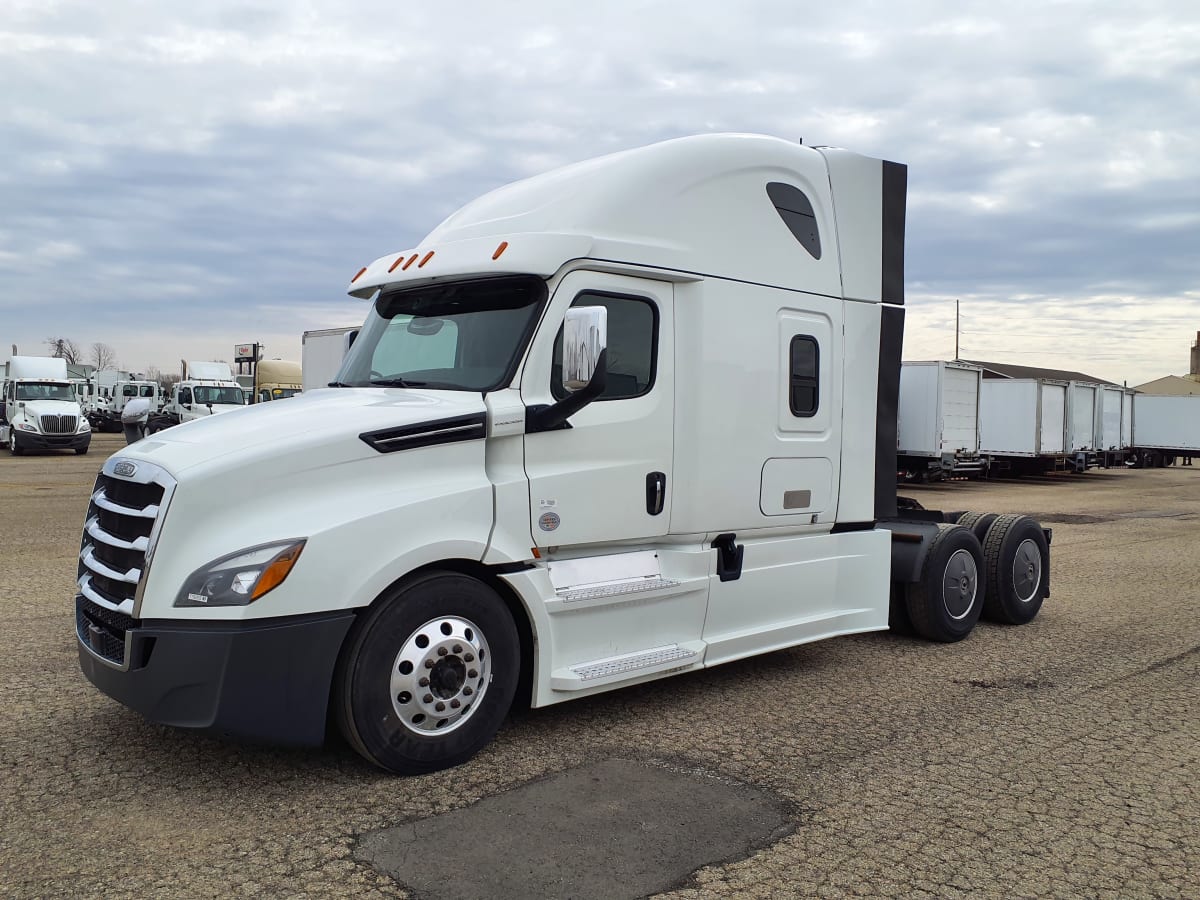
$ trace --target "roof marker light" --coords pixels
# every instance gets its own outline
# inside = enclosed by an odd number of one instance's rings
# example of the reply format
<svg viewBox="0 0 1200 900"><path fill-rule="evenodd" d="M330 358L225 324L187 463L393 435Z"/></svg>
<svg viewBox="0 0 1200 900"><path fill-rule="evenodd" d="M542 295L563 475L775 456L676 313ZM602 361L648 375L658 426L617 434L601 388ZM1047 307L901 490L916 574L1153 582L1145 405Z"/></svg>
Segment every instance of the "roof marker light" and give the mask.
<svg viewBox="0 0 1200 900"><path fill-rule="evenodd" d="M502 241L498 246L495 251L492 257L493 260L497 260L504 252L508 248L509 244L507 241Z"/></svg>
<svg viewBox="0 0 1200 900"><path fill-rule="evenodd" d="M355 282L367 271L367 267L362 267L351 280L351 285Z"/></svg>
<svg viewBox="0 0 1200 900"><path fill-rule="evenodd" d="M406 271L416 260L419 254L415 253L403 264L402 271Z"/></svg>
<svg viewBox="0 0 1200 900"><path fill-rule="evenodd" d="M429 251L421 260L418 264L418 268L423 267L434 255L434 251Z"/></svg>
<svg viewBox="0 0 1200 900"><path fill-rule="evenodd" d="M405 260L405 255L401 253L388 269L388 273L392 272Z"/></svg>

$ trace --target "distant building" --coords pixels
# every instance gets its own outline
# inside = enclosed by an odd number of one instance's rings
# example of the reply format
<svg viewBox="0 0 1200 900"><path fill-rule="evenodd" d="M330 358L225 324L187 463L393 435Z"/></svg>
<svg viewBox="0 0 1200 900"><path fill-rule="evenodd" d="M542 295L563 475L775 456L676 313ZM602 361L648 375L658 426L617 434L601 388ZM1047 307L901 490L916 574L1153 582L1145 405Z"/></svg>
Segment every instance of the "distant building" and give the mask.
<svg viewBox="0 0 1200 900"><path fill-rule="evenodd" d="M1069 382L1073 381L1104 385L1116 385L1106 379L1071 370L1064 370L962 359L957 361L982 367L984 378L1031 379L1040 379Z"/></svg>
<svg viewBox="0 0 1200 900"><path fill-rule="evenodd" d="M1196 342L1192 345L1190 355L1190 367L1189 374L1182 376L1169 375L1134 387L1137 391L1149 394L1175 396L1200 394L1200 332L1197 332Z"/></svg>

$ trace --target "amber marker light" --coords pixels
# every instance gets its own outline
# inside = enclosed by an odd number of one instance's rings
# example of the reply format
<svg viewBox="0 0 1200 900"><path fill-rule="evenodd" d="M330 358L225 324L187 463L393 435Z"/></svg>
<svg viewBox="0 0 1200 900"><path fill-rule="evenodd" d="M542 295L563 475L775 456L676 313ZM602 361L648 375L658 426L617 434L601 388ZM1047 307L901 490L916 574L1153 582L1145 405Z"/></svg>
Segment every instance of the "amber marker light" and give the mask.
<svg viewBox="0 0 1200 900"><path fill-rule="evenodd" d="M257 599L276 587L284 581L299 557L303 549L304 542L299 542L281 553L269 564L258 579L251 596L252 601Z"/></svg>
<svg viewBox="0 0 1200 900"><path fill-rule="evenodd" d="M492 259L497 260L505 251L510 244L506 241L502 241L498 246L493 254Z"/></svg>
<svg viewBox="0 0 1200 900"><path fill-rule="evenodd" d="M414 253L404 264L401 271L405 271L418 259L418 254Z"/></svg>
<svg viewBox="0 0 1200 900"><path fill-rule="evenodd" d="M533 558L537 559L541 559L541 554L537 547L532 547L531 551Z"/></svg>
<svg viewBox="0 0 1200 900"><path fill-rule="evenodd" d="M367 271L367 267L362 267L351 280L351 284L355 282Z"/></svg>
<svg viewBox="0 0 1200 900"><path fill-rule="evenodd" d="M401 253L389 268L388 273L392 273L395 269L403 263L405 259L405 255Z"/></svg>
<svg viewBox="0 0 1200 900"><path fill-rule="evenodd" d="M420 268L430 261L430 260L434 255L434 251L429 251L421 260L418 265L418 268Z"/></svg>

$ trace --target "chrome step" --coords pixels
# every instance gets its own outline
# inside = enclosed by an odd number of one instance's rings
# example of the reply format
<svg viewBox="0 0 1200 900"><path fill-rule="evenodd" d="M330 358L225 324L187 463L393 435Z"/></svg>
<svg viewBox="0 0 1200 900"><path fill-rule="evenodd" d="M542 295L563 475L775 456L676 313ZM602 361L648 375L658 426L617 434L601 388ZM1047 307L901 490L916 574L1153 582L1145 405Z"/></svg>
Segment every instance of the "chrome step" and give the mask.
<svg viewBox="0 0 1200 900"><path fill-rule="evenodd" d="M702 659L703 643L693 644L671 644L629 654L599 659L556 670L551 676L551 687L556 690L567 691L581 690L600 685L652 674L687 668L700 663Z"/></svg>
<svg viewBox="0 0 1200 900"><path fill-rule="evenodd" d="M557 596L567 602L605 598L628 594L639 593L673 587L680 584L678 580L657 577L630 581L624 581L581 588L560 590L556 591Z"/></svg>

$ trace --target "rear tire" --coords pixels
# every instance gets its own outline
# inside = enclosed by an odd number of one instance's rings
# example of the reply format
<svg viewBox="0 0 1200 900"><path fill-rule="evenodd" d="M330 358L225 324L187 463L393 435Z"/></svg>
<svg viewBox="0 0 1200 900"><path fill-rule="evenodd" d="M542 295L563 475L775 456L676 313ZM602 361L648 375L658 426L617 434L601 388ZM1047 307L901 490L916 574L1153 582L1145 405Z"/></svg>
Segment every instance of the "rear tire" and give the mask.
<svg viewBox="0 0 1200 900"><path fill-rule="evenodd" d="M991 525L998 516L993 513L966 512L959 518L957 524L970 530L982 544Z"/></svg>
<svg viewBox="0 0 1200 900"><path fill-rule="evenodd" d="M981 613L985 583L982 549L978 540L970 530L959 525L938 524L938 531L925 556L919 581L906 586L907 609L915 631L926 639L941 642L956 642L966 637L973 629Z"/></svg>
<svg viewBox="0 0 1200 900"><path fill-rule="evenodd" d="M422 774L465 763L492 739L510 709L521 668L520 643L516 627L503 601L490 587L467 575L440 571L424 574L394 590L362 615L354 627L340 661L335 683L335 716L346 740L371 763L397 774Z"/></svg>
<svg viewBox="0 0 1200 900"><path fill-rule="evenodd" d="M990 620L1006 624L1019 625L1028 623L1036 617L1047 593L1045 586L1049 565L1049 549L1043 530L1033 518L1022 515L1004 515L997 518L989 530L984 543L984 553L987 576L987 588L984 601L984 616Z"/></svg>

